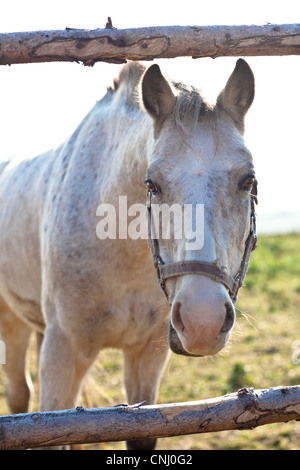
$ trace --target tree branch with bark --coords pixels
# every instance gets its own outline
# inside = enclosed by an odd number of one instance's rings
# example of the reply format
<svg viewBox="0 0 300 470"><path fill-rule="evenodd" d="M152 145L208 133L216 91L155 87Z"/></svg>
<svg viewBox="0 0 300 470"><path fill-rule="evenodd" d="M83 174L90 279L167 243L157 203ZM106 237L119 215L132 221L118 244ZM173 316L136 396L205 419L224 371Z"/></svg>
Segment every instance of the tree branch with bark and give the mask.
<svg viewBox="0 0 300 470"><path fill-rule="evenodd" d="M0 65L61 61L66 62L78 62L90 66L99 61L114 63L124 63L128 60L140 60L144 61L162 58L189 57L193 58L231 56L269 56L300 55L300 24L286 24L278 25L270 24L259 26L255 25L233 26L169 26L121 29L114 28L110 18L104 29L86 30L67 28L61 31L43 31L0 34Z"/></svg>
<svg viewBox="0 0 300 470"><path fill-rule="evenodd" d="M259 390L242 388L238 392L211 399L191 402L166 404L146 406L142 403L135 405L120 405L110 408L86 409L79 407L73 410L53 411L4 416L0 416L0 450L13 449L24 449L38 447L116 441L126 441L149 438L162 438L181 435L222 431L252 429L258 426L273 423L286 422L300 419L300 384L299 386L281 387Z"/></svg>

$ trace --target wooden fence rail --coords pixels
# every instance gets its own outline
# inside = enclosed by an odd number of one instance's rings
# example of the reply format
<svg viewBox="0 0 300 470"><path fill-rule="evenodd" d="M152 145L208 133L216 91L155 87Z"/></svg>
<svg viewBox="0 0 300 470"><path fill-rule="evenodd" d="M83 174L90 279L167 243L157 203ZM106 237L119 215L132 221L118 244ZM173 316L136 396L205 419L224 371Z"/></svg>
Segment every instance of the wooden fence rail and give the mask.
<svg viewBox="0 0 300 470"><path fill-rule="evenodd" d="M98 61L117 63L123 63L127 60L152 60L156 58L170 58L186 56L196 58L204 57L237 56L267 56L300 55L300 24L282 24L278 25L270 24L259 26L255 25L233 26L174 26L121 29L113 28L109 23L105 29L89 30L81 30L69 28L61 31L43 31L0 34L0 65L7 65L25 63L63 61L81 62L85 65L92 65Z"/></svg>
<svg viewBox="0 0 300 470"><path fill-rule="evenodd" d="M251 429L261 425L294 420L300 420L300 386L278 387L264 390L242 389L235 393L225 395L221 397L200 401L146 406L142 404L134 405L120 405L111 408L85 409L81 407L71 410L32 413L4 416L0 416L0 449L24 449L45 446L131 440L146 438L164 437L238 429Z"/></svg>

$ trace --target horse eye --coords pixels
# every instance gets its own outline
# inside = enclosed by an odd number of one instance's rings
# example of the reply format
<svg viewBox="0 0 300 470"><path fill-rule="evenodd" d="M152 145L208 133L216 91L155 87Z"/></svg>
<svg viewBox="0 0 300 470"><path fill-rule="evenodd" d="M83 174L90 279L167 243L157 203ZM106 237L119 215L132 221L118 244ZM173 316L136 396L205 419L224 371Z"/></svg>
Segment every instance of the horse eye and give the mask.
<svg viewBox="0 0 300 470"><path fill-rule="evenodd" d="M255 177L253 175L249 175L243 180L240 186L240 190L241 189L244 191L249 191L251 190L253 186L255 181Z"/></svg>
<svg viewBox="0 0 300 470"><path fill-rule="evenodd" d="M146 184L148 191L149 191L153 194L156 194L157 192L157 190L155 186L151 180L149 179L151 178L147 178L144 183Z"/></svg>

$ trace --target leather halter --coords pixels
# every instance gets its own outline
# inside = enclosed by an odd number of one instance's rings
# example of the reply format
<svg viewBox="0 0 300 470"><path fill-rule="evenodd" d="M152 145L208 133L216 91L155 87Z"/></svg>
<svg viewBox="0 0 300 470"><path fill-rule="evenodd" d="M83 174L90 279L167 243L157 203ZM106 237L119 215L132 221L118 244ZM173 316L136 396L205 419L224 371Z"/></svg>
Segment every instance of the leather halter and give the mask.
<svg viewBox="0 0 300 470"><path fill-rule="evenodd" d="M247 271L251 253L257 246L255 202L257 205L257 181L255 180L250 196L251 200L250 229L249 234L245 243L245 247L239 270L234 278L228 274L214 262L213 263L195 260L193 261L181 261L174 263L165 264L160 256L158 239L151 236L151 191L148 191L147 211L148 217L148 239L149 247L153 257L153 262L157 272L158 282L168 300L169 295L166 289L165 282L168 278L189 274L194 274L206 276L217 282L222 283L228 291L233 303L236 302L239 289L242 287Z"/></svg>

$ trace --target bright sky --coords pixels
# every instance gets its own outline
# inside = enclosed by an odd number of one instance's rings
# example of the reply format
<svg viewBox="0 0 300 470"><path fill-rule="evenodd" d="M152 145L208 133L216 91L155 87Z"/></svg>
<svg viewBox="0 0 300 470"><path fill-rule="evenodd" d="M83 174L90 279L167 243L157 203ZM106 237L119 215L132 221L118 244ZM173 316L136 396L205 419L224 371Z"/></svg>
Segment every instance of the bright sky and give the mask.
<svg viewBox="0 0 300 470"><path fill-rule="evenodd" d="M100 63L91 68L72 63L49 63L7 66L0 66L0 130L1 134L0 149L0 161L12 155L33 156L49 148L57 146L69 136L98 99L102 97L118 71L120 66ZM50 0L10 0L1 3L0 32L11 32L73 28L92 29L104 27L108 16L112 18L113 25L119 28L151 26L180 25L296 23L300 20L300 0L253 0L246 2L239 0L212 0L204 2L199 0L187 0L178 3L173 0L152 0L147 3L135 0ZM246 120L246 143L253 154L259 182L259 214L270 213L300 211L299 197L300 167L299 117L300 111L300 59L296 56L286 57L250 57L246 58L256 77L256 98ZM236 58L201 59L195 60L186 58L157 61L168 75L199 86L208 100L213 102L235 66Z"/></svg>

